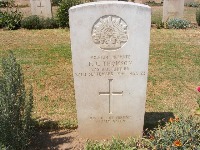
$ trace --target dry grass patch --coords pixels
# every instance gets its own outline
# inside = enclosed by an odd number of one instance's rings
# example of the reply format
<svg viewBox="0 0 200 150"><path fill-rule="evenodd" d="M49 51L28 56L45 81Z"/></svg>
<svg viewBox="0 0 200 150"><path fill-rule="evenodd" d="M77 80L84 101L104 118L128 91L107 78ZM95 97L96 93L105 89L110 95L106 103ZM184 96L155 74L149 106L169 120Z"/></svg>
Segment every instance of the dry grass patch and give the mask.
<svg viewBox="0 0 200 150"><path fill-rule="evenodd" d="M59 122L59 126L66 126L70 125L69 121L76 122L76 114L74 92L72 70L71 54L69 38L69 30L57 29L53 30L28 30L6 31L0 31L1 39L0 52L1 50L1 58L7 50L13 50L22 67L25 77L26 85L33 85L35 101L34 102L34 117L37 118ZM199 42L200 32L198 29L174 30L160 29L162 30L152 29L151 32L150 58L149 63L148 87L146 109L149 112L171 112L175 114L186 113L190 112L197 107L197 103L195 101L197 97L197 93L195 93L195 88L200 84L199 80L200 76L200 57Z"/></svg>
<svg viewBox="0 0 200 150"><path fill-rule="evenodd" d="M151 45L150 52L149 71L148 93L147 102L147 111L170 111L176 114L188 113L189 112L197 107L196 98L197 100L197 93L195 93L196 86L200 85L199 81L200 67L200 55L198 37L200 37L200 33L198 29L178 30L166 30L164 29L160 30L152 29L151 36Z"/></svg>
<svg viewBox="0 0 200 150"><path fill-rule="evenodd" d="M44 30L31 30L19 29L21 30L9 31L4 31L0 30L0 40L1 42L0 46L0 50L4 50L21 49L25 49L30 51L31 50L38 50L43 49L41 50L46 50L59 44L64 45L69 44L69 32L66 28L66 30L61 29L53 30L46 29Z"/></svg>

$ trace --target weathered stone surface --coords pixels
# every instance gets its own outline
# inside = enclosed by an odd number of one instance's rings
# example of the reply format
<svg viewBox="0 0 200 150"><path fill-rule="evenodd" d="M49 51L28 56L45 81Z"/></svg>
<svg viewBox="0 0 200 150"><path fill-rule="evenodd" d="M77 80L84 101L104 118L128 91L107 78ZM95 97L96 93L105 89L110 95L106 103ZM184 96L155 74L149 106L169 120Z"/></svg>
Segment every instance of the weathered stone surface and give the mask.
<svg viewBox="0 0 200 150"><path fill-rule="evenodd" d="M32 15L37 15L42 17L51 18L52 16L52 12L51 1L49 0L30 0L31 8Z"/></svg>
<svg viewBox="0 0 200 150"><path fill-rule="evenodd" d="M183 17L184 7L184 0L164 0L163 11L163 17L162 21L165 22L172 18L181 18Z"/></svg>
<svg viewBox="0 0 200 150"><path fill-rule="evenodd" d="M76 103L77 108L78 126L79 133L84 137L94 139L104 139L111 138L114 136L119 136L122 138L126 138L130 136L142 136L145 108L149 52L150 33L151 11L150 7L141 4L137 4L130 2L95 2L80 5L73 7L69 10L70 16L70 30L72 54L74 83Z"/></svg>

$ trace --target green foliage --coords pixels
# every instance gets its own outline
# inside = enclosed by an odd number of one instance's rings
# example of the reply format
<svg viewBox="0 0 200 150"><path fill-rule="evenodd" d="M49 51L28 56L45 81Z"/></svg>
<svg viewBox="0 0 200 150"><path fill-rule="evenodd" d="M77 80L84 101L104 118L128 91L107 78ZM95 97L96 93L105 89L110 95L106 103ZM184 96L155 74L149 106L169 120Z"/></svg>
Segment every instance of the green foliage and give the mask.
<svg viewBox="0 0 200 150"><path fill-rule="evenodd" d="M22 28L31 29L42 29L42 26L41 21L39 17L40 16L34 15L32 16L30 16L23 19L21 25Z"/></svg>
<svg viewBox="0 0 200 150"><path fill-rule="evenodd" d="M0 26L3 27L4 27L10 30L14 30L20 28L21 24L22 16L21 12L18 12L17 8L15 11L11 10L11 11L0 12Z"/></svg>
<svg viewBox="0 0 200 150"><path fill-rule="evenodd" d="M43 30L44 29L52 29L60 27L59 26L57 22L54 18L45 18L47 19L41 18L41 22Z"/></svg>
<svg viewBox="0 0 200 150"><path fill-rule="evenodd" d="M39 16L35 15L31 16L30 16L23 19L21 24L22 28L31 29L49 29L58 28L58 25L55 19L53 18L40 18Z"/></svg>
<svg viewBox="0 0 200 150"><path fill-rule="evenodd" d="M112 141L108 142L100 143L102 142L92 141L87 141L85 148L87 150L134 150L143 149L147 147L151 147L151 142L149 142L149 140L142 138L144 139L139 139L139 138L137 139L131 138L127 140L123 141L125 140L121 140L119 139L113 138Z"/></svg>
<svg viewBox="0 0 200 150"><path fill-rule="evenodd" d="M59 26L63 28L65 27L69 27L69 15L68 11L70 7L80 4L81 4L81 1L79 0L62 0L60 4L59 5L57 12L57 15Z"/></svg>
<svg viewBox="0 0 200 150"><path fill-rule="evenodd" d="M59 6L59 2L60 4L61 0L52 0L51 3L52 1L52 6Z"/></svg>
<svg viewBox="0 0 200 150"><path fill-rule="evenodd" d="M186 28L190 27L190 25L189 21L180 19L178 18L174 18L176 19L170 19L167 23L167 27L170 29L186 29Z"/></svg>
<svg viewBox="0 0 200 150"><path fill-rule="evenodd" d="M199 27L200 25L200 10L199 8L196 12L196 20Z"/></svg>
<svg viewBox="0 0 200 150"><path fill-rule="evenodd" d="M153 6L162 6L163 4L163 2L159 3L157 3L153 1L151 1L153 2L149 1L145 3L146 5Z"/></svg>
<svg viewBox="0 0 200 150"><path fill-rule="evenodd" d="M8 4L8 2L6 1L0 1L0 8L3 8L7 6Z"/></svg>
<svg viewBox="0 0 200 150"><path fill-rule="evenodd" d="M195 119L194 117L189 117L187 118L182 118L178 119L178 118L174 119L170 118L170 122L166 123L164 127L160 126L149 132L148 136L143 137L145 138L137 139L131 138L126 141L118 140L119 139L114 139L110 142L105 142L103 143L91 141L88 141L85 148L87 150L131 150L146 149L153 150L151 149L160 150L179 150L177 149L186 150L184 149L192 150L196 150L200 149L200 127L199 118Z"/></svg>
<svg viewBox="0 0 200 150"><path fill-rule="evenodd" d="M6 7L6 11L0 11L0 28L6 28L10 30L14 30L20 28L21 24L22 17L22 13L17 10L19 9L15 8L14 7L14 2L13 0L9 0L4 3L6 4L2 6Z"/></svg>
<svg viewBox="0 0 200 150"><path fill-rule="evenodd" d="M10 8L11 8L15 6L15 1L13 0L0 0L0 9L2 7L3 8L7 8L5 7Z"/></svg>
<svg viewBox="0 0 200 150"><path fill-rule="evenodd" d="M3 21L3 13L0 9L0 28L2 28L4 26Z"/></svg>
<svg viewBox="0 0 200 150"><path fill-rule="evenodd" d="M153 14L152 15L152 21L151 19L152 24L155 24L157 29L165 28L164 27L164 23L162 21L162 17L160 13L155 13Z"/></svg>
<svg viewBox="0 0 200 150"><path fill-rule="evenodd" d="M30 139L32 132L32 125L31 114L33 106L33 95L32 88L28 91L25 90L23 74L22 74L20 65L17 63L15 58L12 52L11 52L9 56L7 58L3 58L2 63L2 76L0 76L0 121L0 146L2 146L6 148L6 149L21 150L26 149L26 148L30 141Z"/></svg>
<svg viewBox="0 0 200 150"><path fill-rule="evenodd" d="M200 123L196 120L195 120L193 116L186 118L174 119L170 118L169 122L163 127L159 126L158 128L153 131L150 132L150 136L152 141L153 147L155 149L163 150L168 149L180 149L184 150L187 149L196 150L200 149Z"/></svg>
<svg viewBox="0 0 200 150"><path fill-rule="evenodd" d="M200 5L198 2L188 2L190 3L186 3L185 6L190 7L199 7Z"/></svg>

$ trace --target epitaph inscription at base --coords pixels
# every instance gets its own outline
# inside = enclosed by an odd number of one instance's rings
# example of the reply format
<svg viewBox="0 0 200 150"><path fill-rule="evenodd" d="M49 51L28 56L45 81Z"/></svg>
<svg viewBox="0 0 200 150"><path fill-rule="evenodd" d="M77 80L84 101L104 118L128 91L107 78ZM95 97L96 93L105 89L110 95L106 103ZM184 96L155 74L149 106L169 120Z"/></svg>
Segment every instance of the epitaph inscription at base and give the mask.
<svg viewBox="0 0 200 150"><path fill-rule="evenodd" d="M124 138L131 136L142 136L145 108L147 80L150 33L151 8L145 5L126 2L95 2L80 5L70 8L70 32L72 53L73 71L76 103L78 122L78 130L81 136L92 139L106 139L111 138L114 136Z"/></svg>

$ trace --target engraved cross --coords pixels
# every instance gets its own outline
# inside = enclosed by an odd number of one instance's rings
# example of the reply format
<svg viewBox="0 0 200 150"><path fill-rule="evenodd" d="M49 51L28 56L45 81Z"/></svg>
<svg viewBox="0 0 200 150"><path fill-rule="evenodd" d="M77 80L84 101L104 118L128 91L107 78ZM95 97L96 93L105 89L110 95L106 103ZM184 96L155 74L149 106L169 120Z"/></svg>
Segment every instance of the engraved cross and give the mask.
<svg viewBox="0 0 200 150"><path fill-rule="evenodd" d="M107 92L99 92L100 97L102 95L108 95L109 97L109 114L113 113L111 111L111 100L113 95L123 95L123 91L121 92L111 92L111 88L112 90L111 85L111 84L113 80L114 79L108 79L109 81L109 91Z"/></svg>
<svg viewBox="0 0 200 150"><path fill-rule="evenodd" d="M40 5L36 7L39 7L41 10L41 15L42 13L42 7L45 7L41 5L41 1L40 0Z"/></svg>

